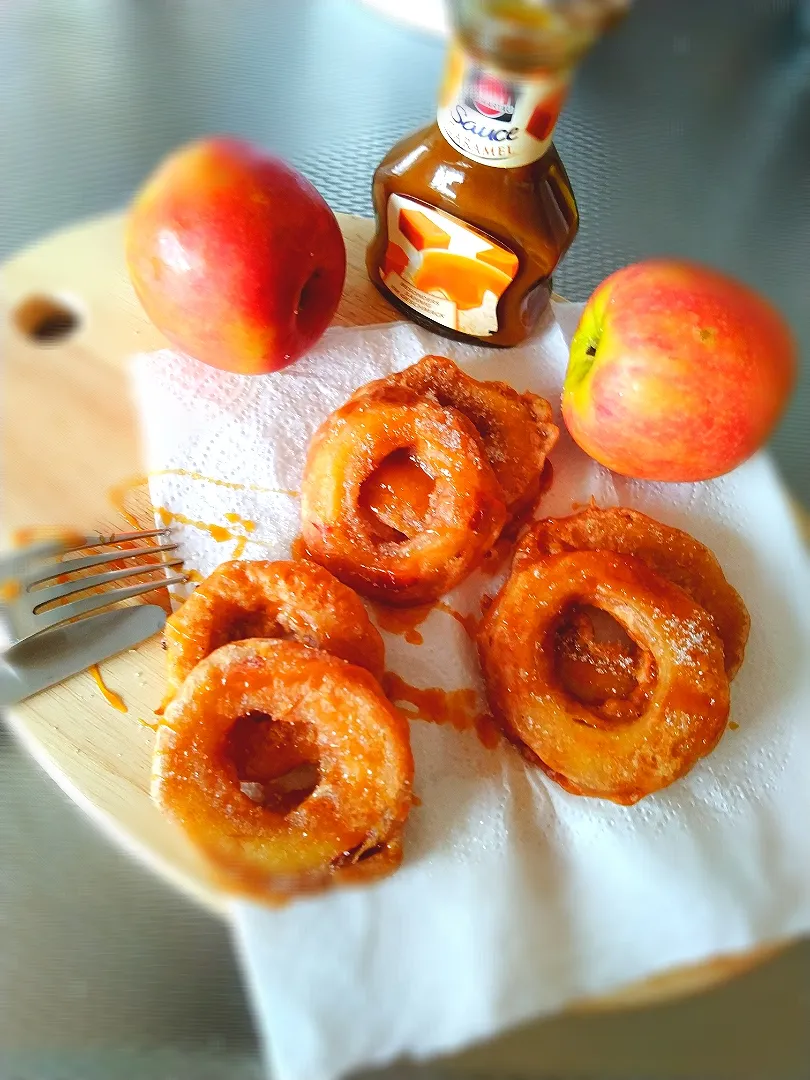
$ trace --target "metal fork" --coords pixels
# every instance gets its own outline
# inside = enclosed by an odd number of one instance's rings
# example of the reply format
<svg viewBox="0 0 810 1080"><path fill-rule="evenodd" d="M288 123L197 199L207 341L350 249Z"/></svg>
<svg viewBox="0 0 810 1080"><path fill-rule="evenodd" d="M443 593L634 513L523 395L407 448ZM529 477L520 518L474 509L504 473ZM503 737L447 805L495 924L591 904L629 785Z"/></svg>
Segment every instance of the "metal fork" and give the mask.
<svg viewBox="0 0 810 1080"><path fill-rule="evenodd" d="M186 582L185 574L163 576L127 587L111 589L74 601L56 604L75 593L104 586L133 576L166 570L181 564L181 559L164 559L164 553L176 550L177 543L161 543L126 549L104 550L115 544L157 537L167 537L170 531L166 528L119 534L79 536L69 542L46 541L0 557L0 580L3 584L3 598L0 602L0 618L6 630L6 646L10 647L43 632L127 599L158 589ZM81 576L76 572L119 561L133 563L128 566L93 575ZM71 551L99 547L99 552L63 561L58 557ZM52 585L42 584L58 577L67 579ZM143 556L160 556L156 561L142 562ZM53 607L42 610L53 602Z"/></svg>

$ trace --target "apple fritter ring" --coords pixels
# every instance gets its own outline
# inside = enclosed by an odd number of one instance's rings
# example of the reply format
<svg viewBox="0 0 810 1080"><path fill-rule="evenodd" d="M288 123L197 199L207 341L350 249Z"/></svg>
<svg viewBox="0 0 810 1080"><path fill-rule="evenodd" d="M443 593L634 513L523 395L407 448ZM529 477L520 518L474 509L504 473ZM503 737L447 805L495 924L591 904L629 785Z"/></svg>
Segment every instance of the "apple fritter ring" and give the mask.
<svg viewBox="0 0 810 1080"><path fill-rule="evenodd" d="M295 642L252 638L220 647L195 666L168 709L158 735L153 763L152 796L167 815L181 825L191 842L208 857L229 890L270 899L326 886L332 882L370 878L390 873L401 862L401 834L412 804L413 763L407 721L386 699L378 683L365 669ZM264 737L267 772L274 774L302 758L315 770L310 790L285 803L274 789L262 798L263 784L273 777L259 774L245 780L236 741L245 725L255 726L254 743ZM247 754L257 772L262 756L254 744Z"/></svg>
<svg viewBox="0 0 810 1080"><path fill-rule="evenodd" d="M731 680L742 663L750 626L750 618L742 598L726 579L718 560L707 547L683 531L663 524L635 510L623 507L602 508L591 506L569 517L537 521L517 546L512 567L518 570L547 555L579 550L597 550L637 556L655 571L687 592L712 618L723 644L726 670Z"/></svg>
<svg viewBox="0 0 810 1080"><path fill-rule="evenodd" d="M310 442L302 486L302 537L310 557L328 568L335 576L361 593L391 604L406 605L431 601L453 588L478 565L498 536L507 517L501 491L473 424L456 411L425 400L390 401L364 396L347 402L328 417ZM378 518L364 496L364 485L373 483L380 466L404 453L430 483L424 513L397 530Z"/></svg>
<svg viewBox="0 0 810 1080"><path fill-rule="evenodd" d="M547 457L558 440L560 429L554 424L550 404L540 396L528 392L520 394L509 384L499 381L480 381L469 376L448 357L427 355L411 367L360 388L354 396L384 396L394 389L411 392L415 397L431 400L442 406L455 409L467 417L478 432L489 462L501 487L509 519L519 518L533 508L541 492L541 477Z"/></svg>
<svg viewBox="0 0 810 1080"><path fill-rule="evenodd" d="M207 577L167 621L165 629L167 676L166 702L177 693L184 679L199 661L223 644L248 638L286 638L323 650L367 669L379 680L384 670L384 645L360 598L325 569L312 562L273 561L234 561L223 564Z"/></svg>
<svg viewBox="0 0 810 1080"><path fill-rule="evenodd" d="M555 781L573 793L630 804L675 782L716 745L726 726L729 709L729 687L723 661L723 648L711 618L686 592L657 574L638 558L611 553L582 551L545 557L514 571L485 617L478 636L479 651L491 708L508 736ZM565 692L555 672L554 635L567 607L586 603L610 613L655 661L657 678L639 715L631 718L606 718Z"/></svg>

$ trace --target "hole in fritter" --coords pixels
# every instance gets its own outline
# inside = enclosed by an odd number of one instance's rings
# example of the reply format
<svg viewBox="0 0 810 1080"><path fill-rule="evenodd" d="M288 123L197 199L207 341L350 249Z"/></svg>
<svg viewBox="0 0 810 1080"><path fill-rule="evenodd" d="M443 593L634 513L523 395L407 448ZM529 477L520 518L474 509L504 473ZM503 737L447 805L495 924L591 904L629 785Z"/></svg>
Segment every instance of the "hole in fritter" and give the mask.
<svg viewBox="0 0 810 1080"><path fill-rule="evenodd" d="M234 765L242 792L256 802L275 812L288 814L313 793L320 780L319 756L313 729L305 723L278 721L264 713L250 712L237 719L231 729L228 739L228 753Z"/></svg>
<svg viewBox="0 0 810 1080"><path fill-rule="evenodd" d="M409 448L401 448L388 455L363 483L360 494L360 506L380 525L398 535L385 536L387 539L406 540L416 535L423 529L430 510L431 497L435 488L435 481L424 469Z"/></svg>
<svg viewBox="0 0 810 1080"><path fill-rule="evenodd" d="M79 314L63 301L44 295L35 295L21 302L13 312L13 321L17 329L30 340L42 345L55 344L64 340L75 332L80 326Z"/></svg>
<svg viewBox="0 0 810 1080"><path fill-rule="evenodd" d="M563 614L555 630L554 641L556 672L562 686L569 695L589 706L600 706L609 701L623 701L631 698L639 685L640 650L617 621L603 610L585 604L573 606Z"/></svg>
<svg viewBox="0 0 810 1080"><path fill-rule="evenodd" d="M273 612L269 611L264 604L259 603L253 609L248 605L252 597L239 596L239 600L223 601L222 606L217 612L218 616L216 628L206 643L206 648L208 652L230 643L255 638L293 640L294 636L280 623Z"/></svg>

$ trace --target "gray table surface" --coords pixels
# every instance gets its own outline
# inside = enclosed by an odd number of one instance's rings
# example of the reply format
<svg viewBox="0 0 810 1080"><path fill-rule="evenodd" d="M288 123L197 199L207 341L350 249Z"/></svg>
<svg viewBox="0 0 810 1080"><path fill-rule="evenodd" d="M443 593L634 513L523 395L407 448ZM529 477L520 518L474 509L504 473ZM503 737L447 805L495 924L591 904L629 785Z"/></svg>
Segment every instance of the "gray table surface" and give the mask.
<svg viewBox="0 0 810 1080"><path fill-rule="evenodd" d="M337 210L369 214L369 174L386 149L402 134L431 117L443 50L439 42L383 20L348 0L4 0L0 4L0 259L70 220L122 205L161 155L183 140L213 131L233 131L276 149L308 174ZM583 300L606 272L647 254L674 253L709 261L742 277L771 296L791 320L802 343L810 337L810 6L785 0L641 0L623 27L592 54L578 79L557 137L580 203L583 228L555 283L562 293ZM0 727L0 1080L257 1078L261 1075L252 1023L225 929L110 846ZM538 1077L807 1077L810 1057L810 950L796 947L751 976L691 1001L621 1015L553 1018L452 1064L455 1071L486 1076L526 1075L527 1055ZM810 504L810 379L806 354L801 386L773 447L790 488ZM421 1076L445 1075L449 1065L421 1069Z"/></svg>

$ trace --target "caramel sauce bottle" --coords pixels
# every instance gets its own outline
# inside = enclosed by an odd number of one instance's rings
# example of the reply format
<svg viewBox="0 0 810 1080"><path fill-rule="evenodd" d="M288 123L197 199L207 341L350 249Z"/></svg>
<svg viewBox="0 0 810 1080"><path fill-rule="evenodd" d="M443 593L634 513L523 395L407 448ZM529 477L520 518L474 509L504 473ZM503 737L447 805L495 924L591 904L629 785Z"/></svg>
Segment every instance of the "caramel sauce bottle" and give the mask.
<svg viewBox="0 0 810 1080"><path fill-rule="evenodd" d="M387 154L375 172L372 191L378 229L367 251L367 270L377 289L408 317L434 331L461 340L503 346L517 345L530 334L549 301L553 271L578 232L578 210L567 174L551 139L563 103L573 66L607 20L594 14L623 5L624 0L586 0L589 18L571 17L584 1L456 0L450 5L457 36L450 47L435 123L404 138Z"/></svg>

